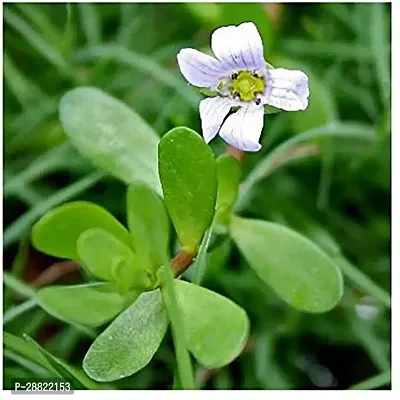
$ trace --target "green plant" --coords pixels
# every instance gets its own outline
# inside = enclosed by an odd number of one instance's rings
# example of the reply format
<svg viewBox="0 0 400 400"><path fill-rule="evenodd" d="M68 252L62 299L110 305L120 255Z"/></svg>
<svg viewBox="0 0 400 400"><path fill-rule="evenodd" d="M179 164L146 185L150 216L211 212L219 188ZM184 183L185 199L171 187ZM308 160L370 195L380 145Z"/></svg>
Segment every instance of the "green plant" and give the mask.
<svg viewBox="0 0 400 400"><path fill-rule="evenodd" d="M390 314L389 250L390 134L388 11L384 5L323 5L297 8L286 6L285 22L275 32L260 5L165 5L162 12L150 5L72 5L55 7L24 5L6 5L5 106L5 265L10 269L5 274L5 385L15 376L60 376L74 381L77 388L134 388L173 387L256 388L335 387L335 378L324 382L312 380L321 363L331 368L333 361L320 358L327 349L337 355L339 370L331 370L342 389L377 373L376 377L359 385L362 389L390 384L389 340ZM176 50L189 44L208 47L203 34L222 24L237 23L253 19L262 32L267 55L274 65L304 69L309 77L313 97L306 112L267 115L261 151L248 157L241 165L223 153L221 142L212 143L212 152L192 130L176 128L159 139L159 135L177 126L199 127L197 105L201 97L178 76L175 64ZM30 257L24 236L41 216L33 231L34 242L43 252L79 261L81 276L77 285L51 285L35 291L26 281ZM80 368L88 346L94 341L101 351L109 346L107 365L92 357L92 363L100 366L91 375L100 381L111 364L119 367L100 384L90 379ZM218 360L214 360L214 344L225 334L225 325L235 332ZM161 33L151 27L154 16L166 12L173 23ZM122 328L135 325L137 337L145 340L148 332L155 332L151 343L135 340ZM44 338L40 333L49 323L57 326L56 335ZM19 240L21 245L13 266L8 265ZM176 353L172 354L167 323L169 320ZM129 375L153 357L154 361L126 379L117 378ZM204 168L199 171L192 162L198 154ZM114 338L125 335L125 340L108 342L106 331ZM120 204L128 186L126 213ZM65 93L66 89L84 85L104 89L82 88ZM363 29L373 19L371 38ZM319 267L309 276L309 259ZM138 307L155 312L138 317ZM209 304L208 310L198 309L202 302ZM61 97L61 123L57 113ZM182 186L174 185L183 174ZM179 146L197 150L179 151ZM345 378L339 373L348 366ZM217 311L226 306L231 312ZM172 279L174 273L185 279Z"/></svg>

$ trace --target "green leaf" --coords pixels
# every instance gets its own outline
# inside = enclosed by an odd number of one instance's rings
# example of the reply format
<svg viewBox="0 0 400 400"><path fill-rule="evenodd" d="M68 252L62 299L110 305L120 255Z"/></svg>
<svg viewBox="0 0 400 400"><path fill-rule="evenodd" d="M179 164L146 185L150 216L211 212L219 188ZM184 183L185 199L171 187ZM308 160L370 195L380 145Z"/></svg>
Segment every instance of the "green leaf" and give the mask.
<svg viewBox="0 0 400 400"><path fill-rule="evenodd" d="M217 160L218 191L216 204L217 215L220 217L228 217L231 210L237 198L239 191L239 187L241 176L241 169L239 163L234 157L227 155L222 155Z"/></svg>
<svg viewBox="0 0 400 400"><path fill-rule="evenodd" d="M23 314L29 311L30 311L37 306L37 301L34 297L24 302L14 306L9 307L4 313L3 316L3 324L6 324L19 317Z"/></svg>
<svg viewBox="0 0 400 400"><path fill-rule="evenodd" d="M278 224L262 221L232 217L231 233L234 240L248 262L262 280L273 288L279 297L295 308L304 311L317 313L327 311L333 308L341 298L343 290L342 275L336 266L326 254L311 241L294 231Z"/></svg>
<svg viewBox="0 0 400 400"><path fill-rule="evenodd" d="M218 3L198 3L189 2L185 3L182 3L182 7L184 7L192 14L191 16L195 17L204 25L213 27L218 25L222 16L222 4Z"/></svg>
<svg viewBox="0 0 400 400"><path fill-rule="evenodd" d="M124 293L129 289L134 288L143 290L154 286L155 282L152 282L151 277L146 271L143 266L140 265L136 256L131 249L111 234L105 230L100 228L93 228L82 233L79 237L77 243L77 250L79 257L85 264L90 272L99 279L115 283L120 290Z"/></svg>
<svg viewBox="0 0 400 400"><path fill-rule="evenodd" d="M375 129L371 125L354 122L331 122L318 128L315 128L294 136L282 143L266 155L247 176L244 182L242 182L238 200L234 206L235 211L243 210L248 202L253 189L256 184L270 174L274 170L292 160L297 158L295 151L299 145L305 142L319 142L336 138L353 139L362 140L370 143L376 139Z"/></svg>
<svg viewBox="0 0 400 400"><path fill-rule="evenodd" d="M40 289L37 293L37 298L40 306L51 315L66 322L72 321L80 324L94 327L102 324L110 320L120 313L124 308L126 299L116 292L114 285L106 283L91 283L73 286L51 286Z"/></svg>
<svg viewBox="0 0 400 400"><path fill-rule="evenodd" d="M376 74L383 104L390 109L390 97L391 91L390 86L391 79L390 70L390 55L386 53L386 47L390 42L390 18L385 8L386 8L384 4L375 3L369 7L370 15L370 41L371 53L374 59Z"/></svg>
<svg viewBox="0 0 400 400"><path fill-rule="evenodd" d="M218 368L228 364L240 354L246 342L249 331L249 320L244 310L230 300L214 292L199 286L183 281L175 279L175 288L179 306L183 315L186 338L189 349L200 363L207 368Z"/></svg>
<svg viewBox="0 0 400 400"><path fill-rule="evenodd" d="M101 207L92 203L81 201L76 201L62 205L50 211L41 218L34 226L32 230L32 241L34 246L39 250L47 254L62 258L74 259L75 260L79 259L76 248L77 239L83 232L91 228L101 228L108 231L125 244L129 244L131 239L127 230L107 211Z"/></svg>
<svg viewBox="0 0 400 400"><path fill-rule="evenodd" d="M25 335L25 341L22 337L15 336L7 332L3 332L3 340L5 348L10 350L27 360L49 371L53 371L58 375L60 375L59 370L55 369L55 361L63 367L63 371L68 370L68 376L72 375L74 376L73 381L77 380L81 383L77 386L92 389L98 389L99 385L90 379L80 370L58 359L47 352L36 343Z"/></svg>
<svg viewBox="0 0 400 400"><path fill-rule="evenodd" d="M159 172L163 190L165 202L179 239L184 249L189 252L195 253L205 231L210 225L213 219L216 196L217 183L215 159L210 148L196 132L184 127L179 127L171 130L161 139L159 146Z"/></svg>
<svg viewBox="0 0 400 400"><path fill-rule="evenodd" d="M169 258L168 250L169 244L169 219L162 199L149 188L143 184L131 184L128 189L127 198L127 209L128 225L132 238L133 246L138 259L142 265L147 269L156 271L162 265L164 260Z"/></svg>
<svg viewBox="0 0 400 400"><path fill-rule="evenodd" d="M372 377L350 387L350 389L355 390L369 390L382 388L384 386L390 385L391 381L391 372L390 370L382 373L378 375Z"/></svg>
<svg viewBox="0 0 400 400"><path fill-rule="evenodd" d="M57 48L55 48L50 44L27 23L10 9L8 6L4 11L4 21L24 38L35 50L37 55L43 57L57 69L63 76L72 76L72 72L67 62Z"/></svg>
<svg viewBox="0 0 400 400"><path fill-rule="evenodd" d="M166 332L168 322L159 289L141 294L137 301L116 318L95 341L90 348L83 361L83 369L93 380L107 382L117 380L132 375L147 365L155 354Z"/></svg>
<svg viewBox="0 0 400 400"><path fill-rule="evenodd" d="M198 87L191 85L189 86L191 86L201 94L208 97L215 97L219 96L219 93L217 92L215 92L209 88Z"/></svg>
<svg viewBox="0 0 400 400"><path fill-rule="evenodd" d="M274 114L280 112L284 111L280 109L272 106L266 105L264 107L264 114Z"/></svg>
<svg viewBox="0 0 400 400"><path fill-rule="evenodd" d="M152 189L161 194L161 189L157 173L157 150L158 136L148 124L137 114L131 109L116 99L95 88L81 87L68 92L62 99L60 105L60 118L64 129L74 145L81 153L99 167L125 182L130 183L136 180L140 180L147 183Z"/></svg>
<svg viewBox="0 0 400 400"><path fill-rule="evenodd" d="M212 226L207 229L206 233L205 233L202 241L197 255L194 262L191 267L194 272L193 279L191 279L195 284L200 285L201 282L205 274L207 268L208 254L208 249L210 244L212 233Z"/></svg>
<svg viewBox="0 0 400 400"><path fill-rule="evenodd" d="M34 347L36 348L37 352L41 354L47 361L53 370L62 378L69 382L74 390L83 389L87 389L87 378L81 372L76 370L72 367L57 358L51 354L43 348L35 341L27 335L25 333L23 336L26 341Z"/></svg>
<svg viewBox="0 0 400 400"><path fill-rule="evenodd" d="M37 348L26 342L23 338L19 337L7 332L3 332L3 342L5 348L13 351L18 354L22 356L26 359L35 363L48 370L52 371L51 366L47 360L42 354L38 353Z"/></svg>

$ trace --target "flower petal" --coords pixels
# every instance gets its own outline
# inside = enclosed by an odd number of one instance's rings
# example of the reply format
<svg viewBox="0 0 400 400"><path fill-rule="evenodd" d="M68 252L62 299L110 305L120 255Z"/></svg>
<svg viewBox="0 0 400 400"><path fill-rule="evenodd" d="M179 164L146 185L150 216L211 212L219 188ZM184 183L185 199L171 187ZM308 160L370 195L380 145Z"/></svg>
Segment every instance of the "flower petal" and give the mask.
<svg viewBox="0 0 400 400"><path fill-rule="evenodd" d="M224 69L222 63L214 58L197 50L189 48L181 49L177 56L178 64L182 74L190 84L199 87L215 88L219 79L228 74L227 69Z"/></svg>
<svg viewBox="0 0 400 400"><path fill-rule="evenodd" d="M202 100L199 107L200 113L203 136L206 143L208 143L215 137L219 130L225 118L229 112L232 106L236 105L235 101L229 98L225 97L213 97L211 98L207 98Z"/></svg>
<svg viewBox="0 0 400 400"><path fill-rule="evenodd" d="M233 27L233 25L219 28L213 32L211 40L211 45L214 55L225 64L231 66L231 72L242 70L256 70L262 68L266 65L263 54L263 47L262 40L255 25L249 21Z"/></svg>
<svg viewBox="0 0 400 400"><path fill-rule="evenodd" d="M262 105L257 105L253 102L241 103L242 105L240 109L235 113L229 116L220 130L219 134L225 141L239 150L248 151L257 151L261 149L261 145L259 143L259 139L261 135L264 119L264 109Z"/></svg>
<svg viewBox="0 0 400 400"><path fill-rule="evenodd" d="M304 72L296 70L288 70L281 68L269 69L267 76L266 89L262 97L262 102L269 105L288 111L294 111L305 110L308 105L309 89L307 76Z"/></svg>

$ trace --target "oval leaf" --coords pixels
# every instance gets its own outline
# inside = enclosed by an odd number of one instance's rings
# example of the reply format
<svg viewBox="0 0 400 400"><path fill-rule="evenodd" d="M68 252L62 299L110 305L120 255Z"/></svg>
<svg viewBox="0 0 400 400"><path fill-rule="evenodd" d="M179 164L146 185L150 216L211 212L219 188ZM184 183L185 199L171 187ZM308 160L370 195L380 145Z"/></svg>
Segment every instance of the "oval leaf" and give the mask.
<svg viewBox="0 0 400 400"><path fill-rule="evenodd" d="M293 307L303 311L319 313L327 311L334 307L341 298L343 289L342 275L339 270L327 255L311 241L298 233L281 225L264 221L245 219L237 217L232 217L231 233L234 240L248 262L262 280L272 287L281 298Z"/></svg>
<svg viewBox="0 0 400 400"><path fill-rule="evenodd" d="M187 343L189 349L200 363L207 368L218 368L228 364L240 354L246 342L249 331L249 320L244 310L230 300L214 292L199 286L183 281L175 279L175 288L179 306L182 312Z"/></svg>
<svg viewBox="0 0 400 400"><path fill-rule="evenodd" d="M97 227L108 231L124 243L129 244L131 239L127 230L109 213L104 208L92 203L81 201L69 203L58 207L45 214L33 227L32 232L32 241L34 246L39 250L43 252L57 257L78 260L79 258L76 249L76 243L80 234L89 229Z"/></svg>
<svg viewBox="0 0 400 400"><path fill-rule="evenodd" d="M69 286L51 286L40 289L37 293L38 304L47 312L51 315L66 322L70 321L89 326L98 326L112 319L124 309L126 299L116 292L114 285L106 283L92 283L83 285ZM129 299L132 301L139 295L137 294Z"/></svg>
<svg viewBox="0 0 400 400"><path fill-rule="evenodd" d="M220 219L228 216L237 198L239 191L239 187L241 176L241 170L238 161L233 157L229 155L222 155L217 160L218 191L217 194L217 202L216 209Z"/></svg>
<svg viewBox="0 0 400 400"><path fill-rule="evenodd" d="M87 87L81 87L68 92L62 99L60 105L60 118L64 129L75 147L86 157L99 167L125 182L130 183L136 180L140 180L150 185L152 189L161 194L161 189L157 172L157 152L158 136L153 130L138 114L121 102L98 89Z"/></svg>
<svg viewBox="0 0 400 400"><path fill-rule="evenodd" d="M95 341L90 348L83 361L83 367L86 373L93 379L97 381L107 382L117 380L132 375L147 365L155 354L167 330L168 321L159 289L141 294L138 300L117 317Z"/></svg>
<svg viewBox="0 0 400 400"><path fill-rule="evenodd" d="M122 292L126 292L129 288L144 289L150 288L155 284L151 280L150 276L140 264L131 249L105 230L98 228L94 228L86 231L79 236L77 243L77 251L81 260L84 262L90 272L95 276L103 280L115 283Z"/></svg>
<svg viewBox="0 0 400 400"><path fill-rule="evenodd" d="M162 199L152 190L142 183L129 185L127 197L127 208L128 226L130 231L135 252L140 263L146 268L150 270L156 270L162 265L164 260L168 259L169 233L169 219Z"/></svg>
<svg viewBox="0 0 400 400"><path fill-rule="evenodd" d="M166 205L180 241L185 250L192 253L196 251L205 231L211 223L213 218L216 198L217 183L215 159L210 148L196 132L184 127L180 127L170 130L161 140L159 146L159 172Z"/></svg>

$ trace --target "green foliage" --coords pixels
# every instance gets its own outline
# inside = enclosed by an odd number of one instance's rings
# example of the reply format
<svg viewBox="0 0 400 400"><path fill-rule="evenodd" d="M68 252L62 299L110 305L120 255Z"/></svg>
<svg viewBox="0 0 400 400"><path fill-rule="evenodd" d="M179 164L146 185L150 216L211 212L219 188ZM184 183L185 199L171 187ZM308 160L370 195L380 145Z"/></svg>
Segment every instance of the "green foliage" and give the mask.
<svg viewBox="0 0 400 400"><path fill-rule="evenodd" d="M116 316L124 309L126 300L124 297L117 293L114 286L108 283L91 283L87 284L70 286L51 286L40 289L37 293L37 298L40 306L47 312L57 318L69 322L71 321L79 324L91 326L98 326L107 322ZM131 300L135 299L136 295Z"/></svg>
<svg viewBox="0 0 400 400"><path fill-rule="evenodd" d="M77 240L82 233L92 228L100 228L110 232L123 243L129 246L130 240L129 234L126 230L114 217L101 207L91 203L79 201L63 205L52 210L40 219L34 226L32 230L32 241L35 247L47 254L63 258L68 258L76 260L80 258L77 251Z"/></svg>
<svg viewBox="0 0 400 400"><path fill-rule="evenodd" d="M140 264L139 261L130 248L105 230L98 228L94 228L85 231L79 237L77 243L77 250L79 257L85 264L89 271L98 278L107 281L115 283L124 294L128 289L134 287L137 289L144 289L152 286L151 278Z"/></svg>
<svg viewBox="0 0 400 400"><path fill-rule="evenodd" d="M162 138L159 145L159 172L163 190L165 202L179 239L184 249L191 253L195 253L206 229L210 226L214 213L217 188L216 164L212 151L198 134L187 128L179 127L173 129Z"/></svg>
<svg viewBox="0 0 400 400"><path fill-rule="evenodd" d="M31 338L27 335L24 335L24 339L34 347L35 347L40 354L47 360L51 367L56 373L60 378L64 379L68 382L70 382L72 387L76 390L80 390L88 388L81 380L79 375L65 364L52 355Z"/></svg>
<svg viewBox="0 0 400 400"><path fill-rule="evenodd" d="M159 197L142 189L125 215L124 198L126 184L145 185L159 196L162 192L157 169L159 136L177 126L187 126L200 133L198 105L202 96L181 77L175 54L184 46L210 51L210 33L220 25L254 21L263 37L266 59L276 66L304 70L310 79L310 101L307 111L292 113L266 107L261 151L244 156L239 196L232 208L244 216L277 224L304 236L321 248L345 276L343 298L328 314L302 313L278 298L249 266L247 258L214 215L200 236L197 219L192 225L196 227L198 252L193 264L182 276L227 297L220 302L233 302L246 311L251 321L250 339L233 364L211 371L194 363L195 388L220 389L369 389L390 387L390 160L391 111L390 96L390 37L391 9L389 4L187 4L18 4L4 5L4 194L4 321L8 332L4 332L3 387L10 390L13 377L57 377L71 374L87 388L105 389L80 370L85 350L102 338L104 345L93 360L93 368L106 376L111 365L116 374L105 377L118 389L162 389L181 388L192 381L187 334L193 331L190 324L170 333L162 340L168 321L160 295L157 301L165 322L155 344L142 345L153 336L141 324L148 317L147 306L115 330L126 335L126 348L104 337L88 327L109 323L108 329L132 307L139 293L130 289L125 297L112 282L94 283L85 265L78 282L78 274L67 275L48 287L33 290L32 280L55 259L44 256L28 245L14 261L17 243L26 239L32 226L46 213L67 202L76 200L100 204L108 211L114 228L97 224L97 217L91 217L95 226L82 227L85 216L55 225L62 231L44 228L39 251L55 250L54 257L76 258L76 240L87 229L102 228L130 250L135 259L126 282L140 269L147 270L155 281L161 276L156 271L162 255L175 256L178 245L174 231L169 239ZM209 330L206 316L218 314L196 303L188 310L177 302L168 316L177 328L187 312L205 316L197 328L208 338L226 328L218 322ZM224 349L227 361L232 356L224 341L213 341L215 353L200 340L196 343L211 357L219 357L218 348ZM233 199L235 174L232 170L232 181L217 197ZM61 363L65 370L35 345L21 338L25 332ZM210 143L216 158L223 152L223 142L217 138ZM179 299L179 286L194 287L176 280L171 294ZM262 257L270 255L268 240L262 241ZM63 270L60 264L43 273ZM187 296L205 289L196 286ZM159 218L159 229L149 228ZM229 210L222 222L230 222ZM77 286L58 286L71 281ZM131 375L132 359L137 371ZM103 353L109 362L101 363ZM135 342L138 328L140 343ZM115 221L121 221L131 232Z"/></svg>
<svg viewBox="0 0 400 400"><path fill-rule="evenodd" d="M143 184L131 184L128 189L127 198L127 213L128 225L131 236L134 249L141 266L149 270L157 270L168 257L169 235L169 219L162 200L153 191Z"/></svg>
<svg viewBox="0 0 400 400"><path fill-rule="evenodd" d="M200 363L207 368L219 368L229 363L238 356L245 344L249 333L249 320L244 310L230 300L212 291L190 283L178 280L175 280L175 288L179 306L182 311L185 330L186 339L189 349Z"/></svg>
<svg viewBox="0 0 400 400"><path fill-rule="evenodd" d="M368 390L381 388L382 386L389 385L391 382L391 371L387 371L387 372L382 373L366 380L355 385L351 387L351 389L356 390Z"/></svg>
<svg viewBox="0 0 400 400"><path fill-rule="evenodd" d="M20 357L19 361L24 363L23 359L33 364L31 365L37 372L37 367L43 368L41 374L45 377L60 377L70 382L75 389L82 389L86 388L93 389L100 388L97 384L89 379L82 371L69 365L63 361L53 356L27 335L24 335L24 339L13 335L5 331L3 334L4 345L6 349L12 352L8 355L16 354Z"/></svg>
<svg viewBox="0 0 400 400"><path fill-rule="evenodd" d="M207 269L208 253L210 243L212 234L213 226L210 226L205 233L198 252L194 262L192 266L191 265L191 270L194 271L194 275L193 282L199 285L200 284Z"/></svg>
<svg viewBox="0 0 400 400"><path fill-rule="evenodd" d="M241 171L239 163L234 157L227 155L222 155L217 160L217 166L218 186L216 208L218 219L226 219L229 215L236 200L238 195L241 176Z"/></svg>
<svg viewBox="0 0 400 400"><path fill-rule="evenodd" d="M162 282L161 289L164 305L170 321L176 356L177 366L177 378L173 385L183 389L194 389L194 383L193 370L190 357L187 346L186 334L187 328L184 322L184 318L178 304L176 289L174 282L174 276L172 270L168 264L161 270Z"/></svg>
<svg viewBox="0 0 400 400"><path fill-rule="evenodd" d="M147 365L157 350L165 334L168 323L162 300L160 291L156 290L144 293L136 301L113 321L97 338L90 348L84 359L83 366L84 370L92 379L102 382L114 381L133 374Z"/></svg>
<svg viewBox="0 0 400 400"><path fill-rule="evenodd" d="M158 192L160 192L160 188L157 173L157 135L143 119L127 106L96 88L83 88L75 89L65 95L60 104L60 119L66 133L76 148L93 163L108 172L127 183L131 183L135 180L141 180Z"/></svg>
<svg viewBox="0 0 400 400"><path fill-rule="evenodd" d="M312 312L326 312L335 306L341 298L343 291L342 277L339 270L326 254L313 243L301 235L281 225L262 221L245 219L233 217L231 227L232 237L251 266L263 281L272 287L280 297L293 307L303 311Z"/></svg>

